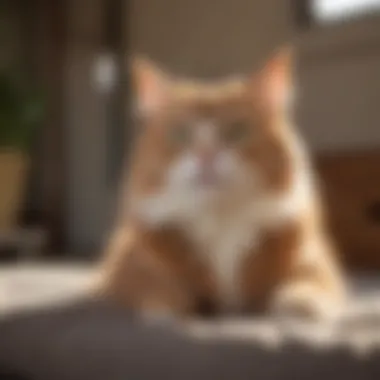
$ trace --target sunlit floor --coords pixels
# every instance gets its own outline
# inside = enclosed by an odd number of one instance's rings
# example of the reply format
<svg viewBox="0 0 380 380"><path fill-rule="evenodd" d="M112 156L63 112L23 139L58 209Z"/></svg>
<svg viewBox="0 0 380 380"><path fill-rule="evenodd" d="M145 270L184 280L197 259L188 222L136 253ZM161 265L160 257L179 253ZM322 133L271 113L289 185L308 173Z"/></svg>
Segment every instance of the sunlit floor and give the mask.
<svg viewBox="0 0 380 380"><path fill-rule="evenodd" d="M192 321L188 326L190 333L201 338L211 338L256 339L261 337L266 342L276 342L282 339L287 334L301 335L303 339L316 340L315 334L327 340L329 344L338 344L340 340L350 338L356 345L356 339L359 345L376 342L380 345L380 276L371 276L367 275L358 277L349 281L352 296L342 317L335 326L333 335L328 326L321 326L321 329L311 329L306 325L296 324L294 329L287 325L285 330L281 328L276 319L266 317L242 320L240 318L234 319L224 319L212 321ZM94 283L96 271L94 267L87 264L73 262L64 264L37 262L25 262L11 265L0 265L0 316L19 311L37 308L61 303L86 293L90 285Z"/></svg>
<svg viewBox="0 0 380 380"><path fill-rule="evenodd" d="M6 265L0 265L0 313L17 310L21 308L37 307L49 303L59 302L68 298L77 296L87 289L93 278L92 274L94 271L92 267L81 263L63 264L56 264L36 262L27 262L23 263Z"/></svg>
<svg viewBox="0 0 380 380"><path fill-rule="evenodd" d="M94 276L96 272L93 265L81 263L51 263L38 261L40 262L21 262L17 264L0 265L0 313L32 307L37 307L41 305L59 302L81 294L86 291L96 278ZM358 277L349 281L353 296L350 304L356 309L358 304L371 305L371 308L379 308L378 312L380 313L380 276L368 276Z"/></svg>

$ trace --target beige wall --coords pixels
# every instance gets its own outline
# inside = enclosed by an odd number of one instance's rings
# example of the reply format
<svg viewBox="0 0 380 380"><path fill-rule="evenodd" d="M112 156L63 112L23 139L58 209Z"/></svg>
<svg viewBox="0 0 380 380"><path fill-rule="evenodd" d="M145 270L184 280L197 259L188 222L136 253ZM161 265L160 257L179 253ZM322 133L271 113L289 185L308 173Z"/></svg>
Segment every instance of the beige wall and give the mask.
<svg viewBox="0 0 380 380"><path fill-rule="evenodd" d="M252 65L256 64L258 59L269 52L275 46L288 40L292 34L291 13L286 0L267 0L263 1L241 0L210 1L198 0L132 0L131 33L132 47L134 51L145 54L167 66L171 69L189 75L218 75L243 70L249 70Z"/></svg>
<svg viewBox="0 0 380 380"><path fill-rule="evenodd" d="M310 33L298 39L300 58L299 76L300 100L299 119L307 138L312 146L321 150L332 150L363 149L375 147L380 147L380 109L379 105L380 93L380 26L379 19L370 19L321 31Z"/></svg>

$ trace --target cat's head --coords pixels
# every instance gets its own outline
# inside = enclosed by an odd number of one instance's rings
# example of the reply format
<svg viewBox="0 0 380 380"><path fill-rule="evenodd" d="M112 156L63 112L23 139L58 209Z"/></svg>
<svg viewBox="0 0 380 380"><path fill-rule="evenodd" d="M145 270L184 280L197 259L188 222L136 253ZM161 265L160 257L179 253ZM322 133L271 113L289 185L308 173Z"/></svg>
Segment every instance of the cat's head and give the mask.
<svg viewBox="0 0 380 380"><path fill-rule="evenodd" d="M208 194L215 198L271 190L280 190L289 185L291 170L289 156L289 145L286 140L289 133L287 122L289 114L289 101L292 93L291 68L291 54L289 49L283 49L267 62L262 69L244 78L232 78L209 83L199 82L174 78L146 60L136 59L133 66L133 77L136 90L136 107L140 120L140 135L135 154L132 177L132 189L140 196L153 196L159 194L165 194L174 199L181 194L194 199Z"/></svg>

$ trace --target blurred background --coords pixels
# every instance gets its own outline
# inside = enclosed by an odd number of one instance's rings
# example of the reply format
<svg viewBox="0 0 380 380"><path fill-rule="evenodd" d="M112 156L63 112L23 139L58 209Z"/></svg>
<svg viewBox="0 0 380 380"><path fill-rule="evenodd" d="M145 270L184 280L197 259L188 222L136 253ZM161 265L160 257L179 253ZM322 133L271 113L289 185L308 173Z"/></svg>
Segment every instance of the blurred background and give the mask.
<svg viewBox="0 0 380 380"><path fill-rule="evenodd" d="M135 53L144 54L171 72L181 75L209 78L234 73L246 73L257 68L274 49L285 43L293 43L296 49L296 78L298 89L296 116L300 129L312 152L323 183L331 227L341 249L343 262L353 271L378 271L380 267L380 0L221 0L217 2L197 0L1 0L0 9L0 298L15 301L20 293L20 304L32 299L34 294L74 287L87 275L93 262L98 258L112 226L122 165L127 160L133 132L129 111L130 90L126 58Z"/></svg>

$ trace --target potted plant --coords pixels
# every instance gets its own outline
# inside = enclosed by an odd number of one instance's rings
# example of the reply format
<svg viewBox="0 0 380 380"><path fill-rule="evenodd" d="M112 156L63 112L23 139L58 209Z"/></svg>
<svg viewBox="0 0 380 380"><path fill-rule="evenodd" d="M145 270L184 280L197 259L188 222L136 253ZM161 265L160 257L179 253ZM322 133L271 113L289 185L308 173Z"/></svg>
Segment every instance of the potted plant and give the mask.
<svg viewBox="0 0 380 380"><path fill-rule="evenodd" d="M13 76L6 72L0 72L0 231L8 230L15 227L24 196L24 192L27 180L27 176L29 165L29 151L33 137L37 127L42 124L44 114L42 100L41 96L37 95L25 86L21 85L22 81L18 80Z"/></svg>

